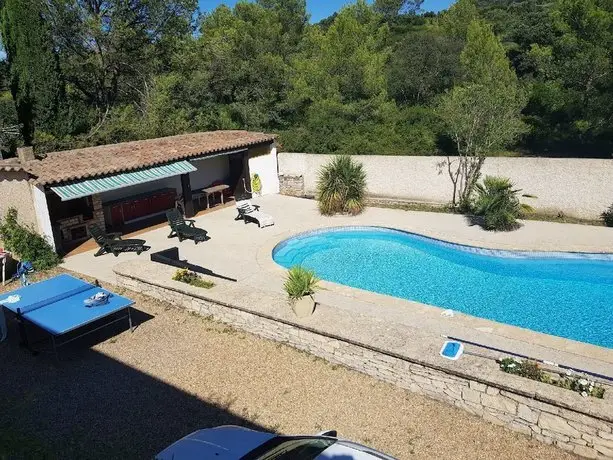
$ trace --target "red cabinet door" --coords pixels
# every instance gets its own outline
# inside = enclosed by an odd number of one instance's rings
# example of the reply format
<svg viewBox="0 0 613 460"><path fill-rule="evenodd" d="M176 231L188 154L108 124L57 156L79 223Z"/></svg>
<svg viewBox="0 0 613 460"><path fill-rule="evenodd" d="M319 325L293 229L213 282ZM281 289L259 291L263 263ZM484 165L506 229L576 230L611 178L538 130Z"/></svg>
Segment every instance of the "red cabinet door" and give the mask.
<svg viewBox="0 0 613 460"><path fill-rule="evenodd" d="M133 202L131 201L127 201L122 203L122 207L124 219L124 222L128 221L133 219L134 213Z"/></svg>
<svg viewBox="0 0 613 460"><path fill-rule="evenodd" d="M116 204L112 206L111 207L111 212L110 210L111 218L111 224L114 225L119 225L123 224L122 204Z"/></svg>

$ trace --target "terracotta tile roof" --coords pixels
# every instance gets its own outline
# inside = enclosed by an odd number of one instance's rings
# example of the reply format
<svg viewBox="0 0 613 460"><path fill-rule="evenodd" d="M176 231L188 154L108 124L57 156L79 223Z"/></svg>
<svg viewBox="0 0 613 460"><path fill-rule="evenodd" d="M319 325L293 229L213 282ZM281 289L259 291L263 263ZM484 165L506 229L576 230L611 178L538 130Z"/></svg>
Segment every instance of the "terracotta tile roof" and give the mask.
<svg viewBox="0 0 613 460"><path fill-rule="evenodd" d="M26 162L25 169L33 176L38 184L50 184L122 172L195 157L267 143L274 141L275 135L256 132L240 131L212 131L107 145L50 153L44 159Z"/></svg>
<svg viewBox="0 0 613 460"><path fill-rule="evenodd" d="M0 171L9 171L7 172L16 171L22 171L23 167L18 158L11 158L7 159L4 159L0 160Z"/></svg>

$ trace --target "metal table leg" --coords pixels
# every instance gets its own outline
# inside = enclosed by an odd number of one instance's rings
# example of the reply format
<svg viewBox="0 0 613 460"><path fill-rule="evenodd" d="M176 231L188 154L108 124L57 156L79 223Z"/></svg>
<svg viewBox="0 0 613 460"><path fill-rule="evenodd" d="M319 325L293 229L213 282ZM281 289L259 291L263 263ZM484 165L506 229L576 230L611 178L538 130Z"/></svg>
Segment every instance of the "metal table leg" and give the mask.
<svg viewBox="0 0 613 460"><path fill-rule="evenodd" d="M128 311L129 327L131 332L133 332L133 325L131 315L131 307L128 307Z"/></svg>

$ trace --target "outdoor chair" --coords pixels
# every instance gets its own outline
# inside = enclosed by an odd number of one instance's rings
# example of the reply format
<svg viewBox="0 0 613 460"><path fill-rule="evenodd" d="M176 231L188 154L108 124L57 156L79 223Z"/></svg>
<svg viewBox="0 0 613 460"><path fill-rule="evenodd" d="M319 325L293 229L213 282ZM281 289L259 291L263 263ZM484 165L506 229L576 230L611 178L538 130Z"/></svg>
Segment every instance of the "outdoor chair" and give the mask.
<svg viewBox="0 0 613 460"><path fill-rule="evenodd" d="M206 241L209 239L208 232L195 226L195 221L191 219L185 219L178 209L171 209L166 212L166 215L171 228L171 232L168 237L169 238L178 237L179 241L183 241L185 239L190 239L194 240L195 244L202 241Z"/></svg>
<svg viewBox="0 0 613 460"><path fill-rule="evenodd" d="M116 232L112 233L106 233L98 224L92 224L88 226L88 231L100 248L94 255L97 257L111 252L116 257L122 252L136 252L138 256L140 253L149 249L149 247L145 245L146 241L141 239L129 239L123 240L121 237L121 233Z"/></svg>
<svg viewBox="0 0 613 460"><path fill-rule="evenodd" d="M238 214L235 220L243 220L246 225L249 222L257 223L260 228L274 225L274 221L273 217L260 211L260 206L254 205L248 200L241 200L236 202L236 206Z"/></svg>

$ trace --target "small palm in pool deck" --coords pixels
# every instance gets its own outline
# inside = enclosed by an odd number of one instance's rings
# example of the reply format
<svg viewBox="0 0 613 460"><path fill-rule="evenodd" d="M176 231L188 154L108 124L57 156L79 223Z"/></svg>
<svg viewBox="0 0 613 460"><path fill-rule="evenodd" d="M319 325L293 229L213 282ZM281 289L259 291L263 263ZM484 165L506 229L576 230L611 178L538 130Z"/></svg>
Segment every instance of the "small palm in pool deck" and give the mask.
<svg viewBox="0 0 613 460"><path fill-rule="evenodd" d="M314 294L318 287L319 280L315 275L315 273L311 270L306 269L300 266L294 266L289 269L287 278L284 285L284 288L289 297L290 301L296 301L305 296Z"/></svg>
<svg viewBox="0 0 613 460"><path fill-rule="evenodd" d="M317 198L319 202L319 209L322 214L327 215L331 215L337 213L344 213L355 215L363 211L365 204L366 182L366 175L362 164L348 156L338 156L320 170L317 188Z"/></svg>

